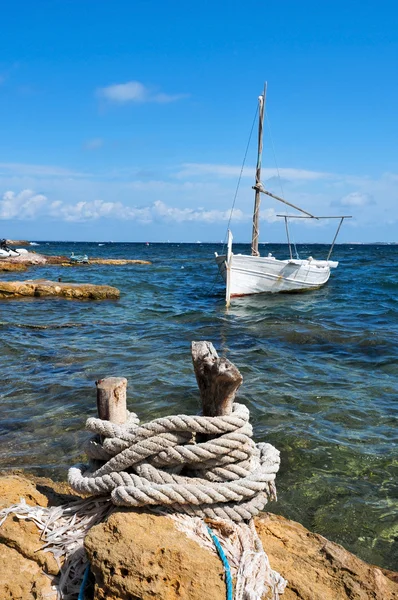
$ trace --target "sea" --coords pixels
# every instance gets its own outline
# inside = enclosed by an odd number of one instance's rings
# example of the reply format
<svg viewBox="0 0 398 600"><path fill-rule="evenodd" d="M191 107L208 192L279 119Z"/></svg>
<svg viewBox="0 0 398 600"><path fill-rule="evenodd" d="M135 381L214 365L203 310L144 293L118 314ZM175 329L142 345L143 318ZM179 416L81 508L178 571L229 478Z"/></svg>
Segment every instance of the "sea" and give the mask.
<svg viewBox="0 0 398 600"><path fill-rule="evenodd" d="M150 265L105 266L97 265L32 267L27 273L1 273L1 280L36 278L113 285L121 290L120 300L76 301L37 298L0 300L1 367L0 372L0 469L24 471L65 481L69 466L84 459L82 446L88 435L84 430L85 418L96 415L96 380L110 375L128 378L128 405L143 421L176 413L198 413L199 396L191 360L190 345L193 340L211 340L220 355L228 357L239 369L244 379L237 399L249 407L256 441L270 442L281 451L281 467L276 479L278 500L267 505L266 509L302 523L306 527L338 543L370 563L398 571L398 445L398 245L336 245L333 258L340 263L323 289L300 294L260 295L234 299L230 308L225 308L223 284L217 275L213 252L221 252L221 244L38 242L35 252L54 255L86 254L90 257L141 259L152 261ZM300 257L326 258L327 246L298 246ZM271 252L278 258L287 258L285 245L259 245L263 254ZM249 245L234 245L234 252L249 253Z"/></svg>

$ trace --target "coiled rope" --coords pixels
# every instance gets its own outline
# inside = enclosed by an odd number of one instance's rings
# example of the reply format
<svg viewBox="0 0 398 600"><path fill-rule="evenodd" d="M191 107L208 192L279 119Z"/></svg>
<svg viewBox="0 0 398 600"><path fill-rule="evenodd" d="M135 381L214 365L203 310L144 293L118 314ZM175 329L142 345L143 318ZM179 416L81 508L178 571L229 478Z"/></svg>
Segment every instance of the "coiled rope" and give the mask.
<svg viewBox="0 0 398 600"><path fill-rule="evenodd" d="M173 511L201 517L227 519L237 522L250 519L261 511L269 499L276 499L275 477L280 465L279 451L267 443L255 444L252 438L252 427L249 422L249 411L244 405L235 403L231 415L212 417L180 415L157 419L141 426L136 413L129 413L126 424L118 425L96 418L87 419L86 428L96 435L84 448L91 460L89 465L76 465L69 470L68 481L72 488L79 493L102 496L109 495L113 504L120 506L157 506L170 507ZM201 442L204 436L212 438Z"/></svg>

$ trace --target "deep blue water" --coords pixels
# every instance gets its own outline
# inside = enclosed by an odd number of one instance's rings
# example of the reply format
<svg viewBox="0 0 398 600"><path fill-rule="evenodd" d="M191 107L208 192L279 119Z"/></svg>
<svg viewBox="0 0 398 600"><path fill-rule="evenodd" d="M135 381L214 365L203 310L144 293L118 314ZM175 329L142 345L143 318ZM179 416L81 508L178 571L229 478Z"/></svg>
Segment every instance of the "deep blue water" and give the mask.
<svg viewBox="0 0 398 600"><path fill-rule="evenodd" d="M368 561L389 568L398 569L397 477L398 359L398 246L337 245L333 258L341 262L326 286L320 290L298 295L264 295L236 299L228 311L224 306L222 281L217 280L213 254L222 247L215 244L83 244L42 242L34 250L46 254L87 253L90 257L141 258L153 261L150 266L83 266L70 268L54 266L32 268L25 274L1 274L2 279L48 278L76 282L108 283L121 289L120 301L81 302L52 299L0 300L0 333L2 346L0 436L0 469L22 468L38 474L65 479L68 466L80 459L86 417L95 413L95 380L109 375L124 376L129 380L129 406L145 421L157 416L198 410L198 394L190 356L190 340L209 340L240 369L244 379L238 398L249 406L257 440L269 441L281 450L282 464L277 478L278 502L267 507L295 520L337 542ZM325 258L326 246L300 247L300 255ZM269 244L261 250L285 259L285 248ZM249 246L235 245L235 252L249 252Z"/></svg>

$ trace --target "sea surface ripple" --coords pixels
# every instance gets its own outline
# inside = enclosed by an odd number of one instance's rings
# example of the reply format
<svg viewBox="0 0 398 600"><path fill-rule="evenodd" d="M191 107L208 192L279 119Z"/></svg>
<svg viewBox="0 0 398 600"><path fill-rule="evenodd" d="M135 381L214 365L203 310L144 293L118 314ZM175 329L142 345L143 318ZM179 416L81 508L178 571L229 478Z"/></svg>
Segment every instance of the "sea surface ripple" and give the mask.
<svg viewBox="0 0 398 600"><path fill-rule="evenodd" d="M183 244L41 243L34 250L46 254L86 253L91 257L149 259L152 265L60 267L54 266L32 268L23 278L20 273L1 273L2 280L36 278L115 285L122 291L120 301L77 302L60 299L0 300L0 334L3 351L0 375L0 469L22 469L64 480L69 466L82 459L81 445L88 435L83 430L86 417L96 414L95 380L111 375L128 377L129 408L137 412L142 421L180 412L195 413L198 409L198 393L190 356L190 341L208 339L241 370L244 380L238 398L250 408L256 440L272 442L281 452L281 469L277 477L278 501L267 507L341 544L369 562L391 569L398 569L397 477L398 355L398 245L337 245L334 258L341 262L325 288L301 295L263 295L236 299L229 310L225 309L222 283L217 279L213 255L222 245ZM325 257L325 246L300 247L301 256ZM286 255L281 245L262 246L262 253L270 251L282 259ZM236 246L234 252L249 252L248 246Z"/></svg>

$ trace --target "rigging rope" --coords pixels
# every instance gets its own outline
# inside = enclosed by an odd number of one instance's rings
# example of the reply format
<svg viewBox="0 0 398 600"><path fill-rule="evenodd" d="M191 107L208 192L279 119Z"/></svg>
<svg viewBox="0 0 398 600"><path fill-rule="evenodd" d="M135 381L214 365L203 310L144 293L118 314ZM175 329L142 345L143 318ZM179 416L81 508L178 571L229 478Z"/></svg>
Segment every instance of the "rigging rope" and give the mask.
<svg viewBox="0 0 398 600"><path fill-rule="evenodd" d="M251 140L253 131L257 116L258 112L258 105L255 114L253 120L250 132L249 137L244 156L237 184L229 217L223 242L221 253L222 256L225 252L225 248L228 232L232 218L235 205L238 193L243 172ZM209 295L213 290L219 277L221 277L221 273L218 269L213 283L209 290Z"/></svg>
<svg viewBox="0 0 398 600"><path fill-rule="evenodd" d="M258 105L256 109L251 128L248 141L245 152L237 184L232 205L228 222L225 235L222 249L221 254L223 254L230 225L238 193L243 172L248 152L250 144L255 123L257 118L258 110Z"/></svg>

